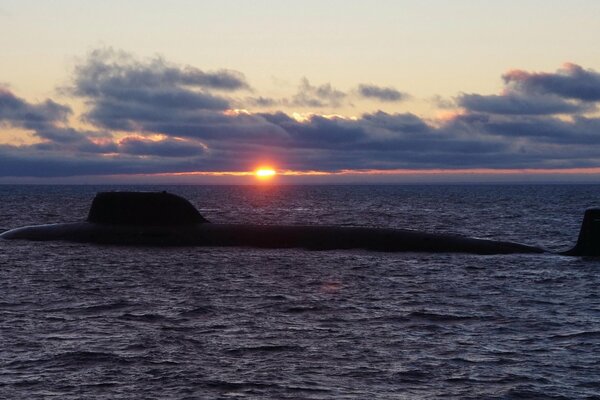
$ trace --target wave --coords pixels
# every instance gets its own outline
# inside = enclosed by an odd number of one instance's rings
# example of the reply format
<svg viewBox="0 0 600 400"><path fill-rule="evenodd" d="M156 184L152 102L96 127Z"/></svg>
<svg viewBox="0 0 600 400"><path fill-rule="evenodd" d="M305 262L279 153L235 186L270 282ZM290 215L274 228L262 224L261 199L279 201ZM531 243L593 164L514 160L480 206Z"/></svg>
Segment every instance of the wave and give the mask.
<svg viewBox="0 0 600 400"><path fill-rule="evenodd" d="M106 312L115 310L119 310L125 308L134 306L135 304L128 302L124 300L120 300L112 302L100 304L96 304L77 308L74 308L75 313L82 314L94 314Z"/></svg>
<svg viewBox="0 0 600 400"><path fill-rule="evenodd" d="M205 306L203 307L198 307L180 312L178 316L187 317L193 317L205 315L210 313L214 311L214 308L210 306Z"/></svg>
<svg viewBox="0 0 600 400"><path fill-rule="evenodd" d="M579 332L575 332L571 333L561 334L554 335L549 337L549 339L556 340L582 339L600 339L600 331L581 331Z"/></svg>
<svg viewBox="0 0 600 400"><path fill-rule="evenodd" d="M135 321L153 323L171 321L172 319L168 317L158 314L153 313L143 314L136 314L126 313L119 316L118 319L122 320L131 321Z"/></svg>
<svg viewBox="0 0 600 400"><path fill-rule="evenodd" d="M460 315L450 314L440 314L436 313L428 312L415 311L408 314L407 317L410 319L425 320L433 322L456 322L472 320L476 319L479 320L479 317L471 316Z"/></svg>
<svg viewBox="0 0 600 400"><path fill-rule="evenodd" d="M236 353L234 354L243 353L269 352L294 352L303 351L304 347L296 345L263 345L259 346L241 347L227 350L228 353Z"/></svg>

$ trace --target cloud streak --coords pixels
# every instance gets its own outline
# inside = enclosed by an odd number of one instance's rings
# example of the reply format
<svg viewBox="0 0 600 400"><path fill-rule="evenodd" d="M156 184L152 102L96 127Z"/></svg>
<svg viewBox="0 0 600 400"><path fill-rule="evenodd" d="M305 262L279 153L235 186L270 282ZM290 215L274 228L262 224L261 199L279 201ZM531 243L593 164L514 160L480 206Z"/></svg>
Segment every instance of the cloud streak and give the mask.
<svg viewBox="0 0 600 400"><path fill-rule="evenodd" d="M313 108L320 108L327 107L334 108L339 107L348 94L336 89L329 83L317 86L311 85L307 78L303 78L299 86L296 94L291 98L290 105L295 106Z"/></svg>
<svg viewBox="0 0 600 400"><path fill-rule="evenodd" d="M365 98L375 99L386 102L398 102L404 100L407 96L407 94L403 93L392 87L382 87L370 84L359 84L358 91L359 95Z"/></svg>
<svg viewBox="0 0 600 400"><path fill-rule="evenodd" d="M143 156L176 157L189 157L198 156L204 154L207 149L202 144L184 140L174 140L169 138L161 140L152 140L136 137L127 137L119 142L117 151L124 154Z"/></svg>
<svg viewBox="0 0 600 400"><path fill-rule="evenodd" d="M459 105L471 111L494 114L515 115L538 115L569 114L587 112L594 110L594 105L584 103L567 101L560 97L549 95L530 95L515 93L508 93L510 94L498 95L462 94L456 99Z"/></svg>

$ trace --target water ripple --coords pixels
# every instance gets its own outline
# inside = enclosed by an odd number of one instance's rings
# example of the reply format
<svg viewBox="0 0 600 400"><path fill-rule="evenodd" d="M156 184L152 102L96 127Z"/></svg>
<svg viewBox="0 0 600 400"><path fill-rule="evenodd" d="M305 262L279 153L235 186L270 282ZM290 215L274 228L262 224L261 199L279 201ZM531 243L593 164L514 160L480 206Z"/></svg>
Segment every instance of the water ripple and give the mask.
<svg viewBox="0 0 600 400"><path fill-rule="evenodd" d="M455 254L392 254L351 251L262 250L239 248L128 248L60 243L1 242L0 250L0 398L121 399L137 398L408 399L452 398L469 399L594 399L600 391L600 261L545 255L478 256ZM565 248L575 240L584 208L594 205L600 197L599 186L343 187L171 187L202 207L209 220L278 223L323 223L401 227L461 233L541 245L553 249ZM0 226L78 219L83 214L98 187L0 187Z"/></svg>

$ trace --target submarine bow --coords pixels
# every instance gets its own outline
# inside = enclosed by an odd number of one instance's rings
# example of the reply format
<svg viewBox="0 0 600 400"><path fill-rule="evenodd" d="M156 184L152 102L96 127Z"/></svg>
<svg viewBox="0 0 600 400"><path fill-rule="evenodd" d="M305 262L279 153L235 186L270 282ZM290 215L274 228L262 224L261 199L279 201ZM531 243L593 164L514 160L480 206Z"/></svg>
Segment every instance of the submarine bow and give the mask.
<svg viewBox="0 0 600 400"><path fill-rule="evenodd" d="M546 252L538 247L503 241L480 239L448 234L440 234L400 229L358 227L239 224L223 224L211 223L201 215L189 201L177 195L165 192L99 192L94 199L86 221L73 223L30 226L10 230L0 234L1 239L46 240L62 240L78 242L125 245L176 246L246 246L264 248L291 248L296 247L317 250L352 249L392 252L457 252L479 254L539 253ZM586 212L577 245L562 255L579 256L600 256L600 209L591 209Z"/></svg>

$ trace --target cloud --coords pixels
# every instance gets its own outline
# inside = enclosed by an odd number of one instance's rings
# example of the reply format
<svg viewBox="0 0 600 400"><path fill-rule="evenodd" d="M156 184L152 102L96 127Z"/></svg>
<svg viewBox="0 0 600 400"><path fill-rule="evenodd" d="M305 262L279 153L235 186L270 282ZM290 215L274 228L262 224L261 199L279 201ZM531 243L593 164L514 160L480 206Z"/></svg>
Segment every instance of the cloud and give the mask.
<svg viewBox="0 0 600 400"><path fill-rule="evenodd" d="M600 100L600 75L590 70L586 70L574 64L568 64L556 73L531 73L521 70L512 70L503 75L505 87L501 95L462 94L457 97L456 101L458 105L472 112L505 115L537 115L580 114L587 113L597 110L594 102Z"/></svg>
<svg viewBox="0 0 600 400"><path fill-rule="evenodd" d="M118 151L121 153L133 155L171 157L189 157L202 155L206 151L206 147L200 143L183 140L177 140L169 138L161 140L150 140L138 137L126 137L119 142Z"/></svg>
<svg viewBox="0 0 600 400"><path fill-rule="evenodd" d="M58 122L65 122L68 117L72 112L70 107L61 105L49 99L42 103L35 104L31 104L15 95L7 89L0 88L0 120L10 123L14 125L32 129L39 126L52 124Z"/></svg>
<svg viewBox="0 0 600 400"><path fill-rule="evenodd" d="M509 93L501 95L462 94L457 99L457 104L471 111L495 114L518 115L568 114L586 112L590 111L595 107L587 103L566 101L558 96L552 95L529 95L517 93Z"/></svg>
<svg viewBox="0 0 600 400"><path fill-rule="evenodd" d="M243 104L248 105L254 107L271 107L281 105L282 101L277 99L266 97L260 96L258 97L246 97L242 103Z"/></svg>
<svg viewBox="0 0 600 400"><path fill-rule="evenodd" d="M360 84L357 89L347 93L343 91L336 89L329 83L323 84L318 86L312 85L307 78L303 78L300 83L295 94L290 98L274 98L258 96L259 97L247 97L240 104L247 106L263 108L279 106L290 107L297 107L317 109L322 108L337 108L348 103L352 98L363 98L372 99L384 102L398 102L407 99L409 95L391 87L382 87L370 84Z"/></svg>
<svg viewBox="0 0 600 400"><path fill-rule="evenodd" d="M158 57L145 61L139 61L131 54L109 48L92 51L88 56L87 60L75 69L75 93L84 96L95 97L103 93L109 93L113 90L130 89L137 87L147 88L170 87L178 87L182 86L194 88L216 89L230 91L250 88L242 73L235 71L223 69L215 72L205 72L195 67L173 65Z"/></svg>
<svg viewBox="0 0 600 400"><path fill-rule="evenodd" d="M531 141L532 145L548 143L565 145L582 146L591 146L600 151L600 120L596 118L575 117L572 121L565 121L558 118L546 118L533 117L529 118L499 119L492 118L479 127L490 135L499 135L508 138L525 138Z"/></svg>
<svg viewBox="0 0 600 400"><path fill-rule="evenodd" d="M342 102L347 96L347 94L334 88L329 83L316 86L311 85L307 78L303 78L299 86L296 94L290 99L290 104L294 106L316 108L323 108L327 107L334 108L341 106Z"/></svg>
<svg viewBox="0 0 600 400"><path fill-rule="evenodd" d="M26 129L32 131L33 134L44 141L43 145L50 146L59 145L66 146L89 145L92 138L105 138L111 135L105 132L80 131L66 126L69 117L72 113L71 107L59 104L49 99L37 104L30 103L23 99L18 97L6 89L0 89L0 123L6 126Z"/></svg>
<svg viewBox="0 0 600 400"><path fill-rule="evenodd" d="M404 93L403 93L392 87L382 87L370 84L360 84L358 88L358 92L360 96L367 98L371 98L386 102L398 102L403 100L408 96Z"/></svg>
<svg viewBox="0 0 600 400"><path fill-rule="evenodd" d="M146 159L138 157L119 156L109 157L99 157L93 154L89 155L73 154L61 152L39 151L33 147L0 146L0 176L27 177L63 177L93 175L106 175L175 172L183 170L190 170L193 164L189 161L158 160L151 158Z"/></svg>
<svg viewBox="0 0 600 400"><path fill-rule="evenodd" d="M458 131L454 132L432 126L413 114L392 114L378 112L371 114L366 114L355 120L314 116L307 120L300 122L284 114L264 115L268 120L286 130L292 139L291 145L279 150L285 154L284 160L297 159L296 154L312 155L311 159L301 161L297 168L306 169L314 168L324 170L333 170L349 168L367 169L372 168L423 168L465 164L469 162L476 164L488 163L491 154L508 152L508 145L500 138L490 137L484 140L477 136L473 137Z"/></svg>
<svg viewBox="0 0 600 400"><path fill-rule="evenodd" d="M447 110L454 109L458 106L457 105L456 99L450 99L443 97L439 95L434 95L427 100L436 107L440 109L445 109Z"/></svg>
<svg viewBox="0 0 600 400"><path fill-rule="evenodd" d="M563 68L554 73L532 73L521 70L512 70L503 75L503 78L506 83L514 86L520 90L531 93L545 93L554 94L561 97L585 101L600 101L600 74L590 69L585 69L578 65L571 63L567 63Z"/></svg>
<svg viewBox="0 0 600 400"><path fill-rule="evenodd" d="M458 115L442 124L435 126L412 114L391 114L378 112L364 115L356 120L315 116L300 122L284 113L267 113L251 117L263 119L265 126L271 126L271 130L263 132L261 141L249 120L235 116L223 116L221 132L200 143L193 139L181 140L165 132L165 138L158 141L136 136L124 139L115 147L108 142L99 152L115 152L112 157L94 156L90 148L85 156L55 145L44 149L37 147L5 149L5 154L1 154L0 175L31 174L49 176L136 173L250 170L262 159L268 159L279 167L300 170L338 171L343 169L506 168L574 167L595 165L600 158L599 132L600 120L592 118L581 118L571 121L545 117L519 117L478 114ZM235 126L237 139L232 139L226 134ZM81 159L82 168L75 166L75 160ZM245 134L251 139L243 140ZM44 168L36 172L35 168Z"/></svg>
<svg viewBox="0 0 600 400"><path fill-rule="evenodd" d="M69 126L73 116L71 107L48 100L37 103L28 102L5 89L0 90L0 123L29 130L40 139L41 143L19 146L0 146L0 176L58 176L174 172L251 170L264 159L283 169L337 171L346 169L505 168L583 167L600 165L600 118L586 114L594 109L595 103L508 81L501 95L463 94L455 98L461 109L443 119L428 120L411 113L371 112L352 118L318 114L318 109L339 106L355 95L336 90L331 84L315 86L304 78L295 96L285 101L259 96L247 97L249 85L241 74L218 71L210 74L191 67L174 66L159 58L147 61L139 61L124 53L101 51L94 53L77 68L69 93L85 100L87 109L83 115L89 124L86 130ZM276 105L314 108L313 112L299 116L281 111L256 113L232 107L253 101L268 108ZM397 98L392 89L363 84L367 92L381 100Z"/></svg>
<svg viewBox="0 0 600 400"><path fill-rule="evenodd" d="M86 99L91 108L85 115L86 120L108 129L132 130L133 120L150 118L154 115L160 115L166 110L180 112L202 110L225 110L230 108L230 99L212 92L217 91L231 92L250 88L242 74L234 71L224 70L213 72L205 72L193 67L172 65L160 58L143 61L139 61L129 54L110 49L94 50L84 63L75 69L75 77L67 92Z"/></svg>

